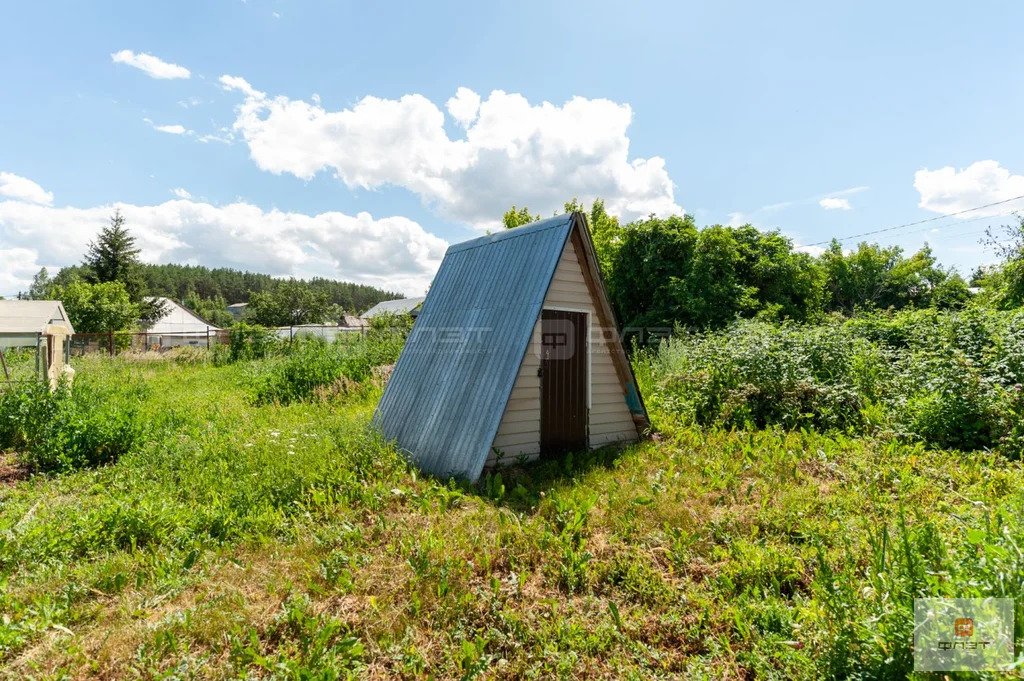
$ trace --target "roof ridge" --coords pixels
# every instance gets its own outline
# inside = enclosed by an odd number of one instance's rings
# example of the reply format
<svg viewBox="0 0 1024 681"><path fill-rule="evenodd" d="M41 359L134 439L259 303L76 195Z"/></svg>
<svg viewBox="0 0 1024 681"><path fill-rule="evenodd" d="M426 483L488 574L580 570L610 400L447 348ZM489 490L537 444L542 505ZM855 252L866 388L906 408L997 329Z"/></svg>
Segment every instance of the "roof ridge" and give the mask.
<svg viewBox="0 0 1024 681"><path fill-rule="evenodd" d="M551 229L565 226L565 223L572 220L573 213L565 213L511 228L507 228L502 232L485 235L451 245L447 251L452 252L462 252L489 245L499 241L504 241L531 235Z"/></svg>

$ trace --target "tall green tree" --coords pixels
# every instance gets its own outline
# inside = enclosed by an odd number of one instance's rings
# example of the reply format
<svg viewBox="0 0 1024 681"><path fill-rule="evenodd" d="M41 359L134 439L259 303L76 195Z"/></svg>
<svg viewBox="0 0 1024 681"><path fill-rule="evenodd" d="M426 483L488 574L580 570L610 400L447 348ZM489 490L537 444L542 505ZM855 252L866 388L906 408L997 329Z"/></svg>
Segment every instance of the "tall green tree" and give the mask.
<svg viewBox="0 0 1024 681"><path fill-rule="evenodd" d="M326 322L332 305L323 292L313 290L308 284L295 280L283 281L275 291L256 293L251 296L247 311L247 322L269 327L290 326L305 324L317 324Z"/></svg>
<svg viewBox="0 0 1024 681"><path fill-rule="evenodd" d="M983 242L993 250L1002 260L1000 265L983 274L980 282L985 289L986 296L1000 309L1010 309L1024 306L1024 215L1020 215L1015 224L1004 225L997 229L989 229Z"/></svg>
<svg viewBox="0 0 1024 681"><path fill-rule="evenodd" d="M228 311L226 300L220 295L210 298L202 298L195 291L190 289L182 300L182 305L212 325L221 328L229 328L234 324L235 320L233 315Z"/></svg>
<svg viewBox="0 0 1024 681"><path fill-rule="evenodd" d="M844 252L839 242L834 240L819 259L826 276L829 309L851 315L859 309L901 309L909 306L920 307L931 307L934 292L950 277L951 272L939 266L930 247L926 245L909 258L904 257L902 248L896 246L886 247L865 242L860 243L855 250ZM952 302L950 290L943 293L945 304Z"/></svg>
<svg viewBox="0 0 1024 681"><path fill-rule="evenodd" d="M682 318L684 311L680 306L679 290L691 276L693 268L693 256L698 238L698 230L691 216L674 216L666 219L647 219L632 224L623 230L622 238L611 264L608 282L609 293L620 322L627 327L670 327Z"/></svg>
<svg viewBox="0 0 1024 681"><path fill-rule="evenodd" d="M751 296L744 309L766 318L782 318L805 321L822 313L825 295L825 278L823 270L809 254L795 251L792 241L776 230L762 231L748 224L729 229L736 242L739 255L736 275Z"/></svg>
<svg viewBox="0 0 1024 681"><path fill-rule="evenodd" d="M611 268L618 248L622 240L622 230L617 217L611 216L606 210L604 201L598 197L592 204L589 213L589 224L599 265L604 279L608 281L611 275Z"/></svg>
<svg viewBox="0 0 1024 681"><path fill-rule="evenodd" d="M80 280L75 280L65 286L57 286L53 292L55 298L61 300L72 324L77 333L100 333L133 329L139 317L140 311L138 306L132 302L123 284L118 281L89 284Z"/></svg>
<svg viewBox="0 0 1024 681"><path fill-rule="evenodd" d="M162 317L166 312L162 303L146 298L145 285L140 274L139 250L136 246L135 239L128 230L125 219L118 209L110 219L109 226L103 228L95 240L89 243L83 264L86 280L91 283L107 283L118 282L122 284L131 301L139 309L140 319L144 322L152 322Z"/></svg>
<svg viewBox="0 0 1024 681"><path fill-rule="evenodd" d="M534 222L540 219L540 214L535 216L531 214L528 207L517 208L514 204L510 210L505 212L502 219L503 224L506 229L510 229Z"/></svg>
<svg viewBox="0 0 1024 681"><path fill-rule="evenodd" d="M86 255L83 263L87 270L88 279L94 283L121 282L130 296L142 296L142 283L138 273L139 264L138 255L140 251L136 246L135 238L128 231L125 218L118 209L110 219L110 224L102 229L96 239L89 243Z"/></svg>
<svg viewBox="0 0 1024 681"><path fill-rule="evenodd" d="M618 229L610 261L609 290L621 321L630 327L673 327L676 323L699 328L722 326L738 316L763 316L803 321L820 313L824 294L824 274L811 257L794 251L792 242L776 232L762 232L748 225L740 227L710 226L699 230L691 216L666 218L649 218Z"/></svg>
<svg viewBox="0 0 1024 681"><path fill-rule="evenodd" d="M33 300L46 300L51 297L54 284L53 280L50 278L46 267L42 267L38 273L34 277L29 292L29 298Z"/></svg>

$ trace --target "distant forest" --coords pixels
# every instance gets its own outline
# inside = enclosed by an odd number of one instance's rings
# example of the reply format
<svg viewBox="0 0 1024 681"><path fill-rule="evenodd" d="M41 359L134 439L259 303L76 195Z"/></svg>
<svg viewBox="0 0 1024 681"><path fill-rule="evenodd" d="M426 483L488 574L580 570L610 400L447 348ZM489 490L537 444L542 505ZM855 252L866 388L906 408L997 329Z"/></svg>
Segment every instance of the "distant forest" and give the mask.
<svg viewBox="0 0 1024 681"><path fill-rule="evenodd" d="M253 293L274 293L286 279L275 278L270 275L226 268L210 268L203 266L168 264L159 265L139 263L137 271L148 295L164 296L180 302L193 296L205 300L223 299L227 304L248 303ZM400 293L381 290L371 286L316 277L309 280L297 280L313 291L326 296L329 304L334 305L349 313L360 314L381 301L402 298ZM58 283L77 277L87 279L85 268L81 266L70 266L62 269L57 276Z"/></svg>

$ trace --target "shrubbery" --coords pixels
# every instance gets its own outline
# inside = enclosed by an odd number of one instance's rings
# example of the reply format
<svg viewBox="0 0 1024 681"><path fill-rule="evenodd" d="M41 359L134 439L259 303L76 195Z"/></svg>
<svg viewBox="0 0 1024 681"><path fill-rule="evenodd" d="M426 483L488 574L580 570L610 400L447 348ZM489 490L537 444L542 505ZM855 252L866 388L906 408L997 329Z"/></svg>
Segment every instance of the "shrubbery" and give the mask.
<svg viewBox="0 0 1024 681"><path fill-rule="evenodd" d="M65 471L111 463L136 448L142 441L144 426L138 418L138 406L146 390L139 384L100 387L82 380L73 390L64 384L52 393L44 382L29 383L0 393L0 449L16 451L26 464L36 471Z"/></svg>
<svg viewBox="0 0 1024 681"><path fill-rule="evenodd" d="M262 326L249 324L242 322L230 328L228 339L227 354L222 360L232 362L266 358L280 349L282 345L281 341L273 331ZM218 351L223 354L223 346L218 346Z"/></svg>
<svg viewBox="0 0 1024 681"><path fill-rule="evenodd" d="M998 447L1017 457L1021 452L1024 415L1024 312L1008 313L971 309L959 312L915 311L892 314L879 313L815 326L738 321L726 330L700 333L679 332L655 352L641 353L636 361L652 407L672 420L706 426L753 429L775 424L786 428L865 429L924 442L931 446L969 450Z"/></svg>
<svg viewBox="0 0 1024 681"><path fill-rule="evenodd" d="M287 403L308 399L320 391L345 393L362 390L372 377L375 369L396 362L413 323L408 316L397 317L383 316L373 320L370 330L364 335L343 336L331 344L315 337L295 339L283 360L269 366L267 372L257 378L253 393L255 402L261 404L276 402Z"/></svg>

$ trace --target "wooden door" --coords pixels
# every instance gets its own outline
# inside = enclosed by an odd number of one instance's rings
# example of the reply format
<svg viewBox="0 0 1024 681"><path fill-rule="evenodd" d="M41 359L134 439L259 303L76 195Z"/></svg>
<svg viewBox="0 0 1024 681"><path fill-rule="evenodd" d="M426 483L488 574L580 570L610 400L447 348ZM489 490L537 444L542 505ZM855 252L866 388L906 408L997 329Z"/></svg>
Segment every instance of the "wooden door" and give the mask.
<svg viewBox="0 0 1024 681"><path fill-rule="evenodd" d="M582 312L542 310L541 398L541 448L543 456L586 449L587 444L587 402L588 378L587 314Z"/></svg>

